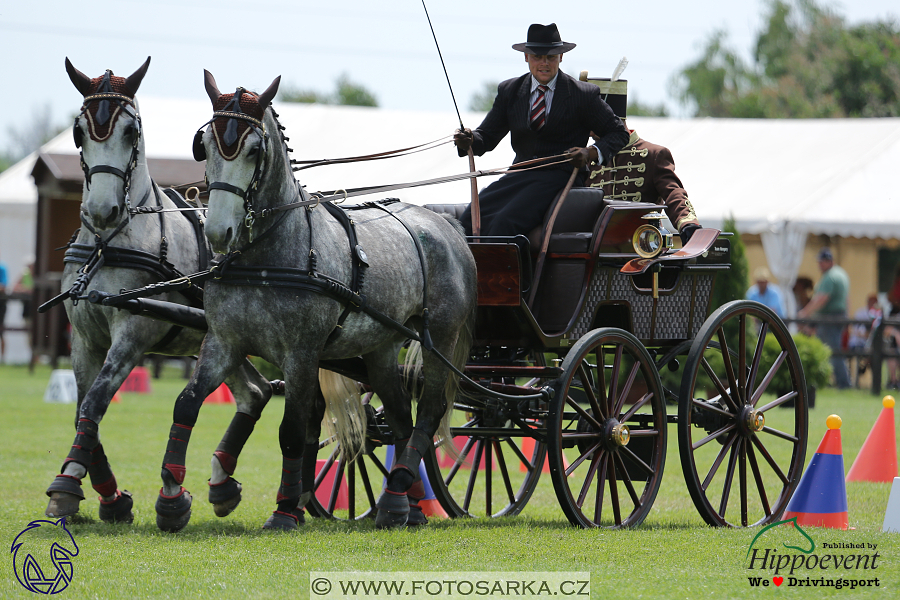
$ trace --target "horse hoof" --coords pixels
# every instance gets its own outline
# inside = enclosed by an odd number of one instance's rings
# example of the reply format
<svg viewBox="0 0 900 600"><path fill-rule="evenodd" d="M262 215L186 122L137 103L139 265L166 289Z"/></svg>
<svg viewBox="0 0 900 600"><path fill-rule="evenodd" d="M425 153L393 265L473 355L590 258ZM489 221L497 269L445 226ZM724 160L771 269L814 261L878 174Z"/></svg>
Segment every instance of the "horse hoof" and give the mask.
<svg viewBox="0 0 900 600"><path fill-rule="evenodd" d="M213 504L214 512L218 517L225 517L235 510L242 500L241 494L242 486L238 481L229 476L225 481L215 485L209 484L209 502Z"/></svg>
<svg viewBox="0 0 900 600"><path fill-rule="evenodd" d="M68 517L74 515L78 512L80 503L82 499L74 495L64 492L52 492L47 507L45 511L45 515L52 518Z"/></svg>
<svg viewBox="0 0 900 600"><path fill-rule="evenodd" d="M133 505L132 494L126 490L122 491L117 490L116 498L109 502L104 502L101 498L99 510L99 518L103 521L109 523L132 523L134 519L134 515L132 511Z"/></svg>
<svg viewBox="0 0 900 600"><path fill-rule="evenodd" d="M409 520L410 508L408 497L405 493L399 494L386 489L375 505L378 509L376 517L376 527L380 529L391 529L404 527Z"/></svg>
<svg viewBox="0 0 900 600"><path fill-rule="evenodd" d="M426 525L428 520L417 501L410 499L409 506L409 511L407 525L410 527Z"/></svg>
<svg viewBox="0 0 900 600"><path fill-rule="evenodd" d="M56 477L46 491L46 493L50 498L45 514L49 517L60 517L71 516L78 512L80 501L86 499L81 489L81 481L74 477L60 474Z"/></svg>
<svg viewBox="0 0 900 600"><path fill-rule="evenodd" d="M157 525L160 530L172 533L180 531L188 524L191 514L192 497L188 491L182 487L179 493L170 497L163 494L161 489L156 503L157 521Z"/></svg>
<svg viewBox="0 0 900 600"><path fill-rule="evenodd" d="M299 525L299 519L295 514L275 510L272 514L266 521L263 526L263 529L270 530L292 531L298 529Z"/></svg>

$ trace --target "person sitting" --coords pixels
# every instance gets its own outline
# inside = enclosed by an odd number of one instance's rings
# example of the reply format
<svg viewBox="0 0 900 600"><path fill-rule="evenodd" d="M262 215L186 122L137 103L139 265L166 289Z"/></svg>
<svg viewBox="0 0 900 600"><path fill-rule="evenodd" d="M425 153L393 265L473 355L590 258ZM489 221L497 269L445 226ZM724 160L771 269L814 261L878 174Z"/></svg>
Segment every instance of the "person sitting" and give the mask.
<svg viewBox="0 0 900 600"><path fill-rule="evenodd" d="M509 133L515 154L514 165L531 160L565 155L566 161L531 170L518 170L508 173L479 193L481 236L508 236L526 234L541 223L554 198L566 185L574 167L581 169L591 161L603 162L620 150L628 141L628 134L623 124L603 99L598 87L577 80L559 70L563 54L574 48L575 43L562 42L556 24L534 24L529 27L526 42L512 45L513 49L523 52L529 73L501 82L492 107L476 130L456 130L454 140L460 156L465 156L470 148L478 157L491 150ZM473 234L471 205L460 218L468 236ZM594 145L586 146L592 131L599 136ZM574 185L583 186L584 174L579 172Z"/></svg>

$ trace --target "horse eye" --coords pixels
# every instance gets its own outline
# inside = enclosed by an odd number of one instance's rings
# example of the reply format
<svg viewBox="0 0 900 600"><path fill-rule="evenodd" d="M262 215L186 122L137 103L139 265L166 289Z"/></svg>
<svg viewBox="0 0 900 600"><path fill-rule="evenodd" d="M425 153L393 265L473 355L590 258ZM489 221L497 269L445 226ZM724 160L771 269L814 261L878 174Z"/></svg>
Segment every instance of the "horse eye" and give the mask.
<svg viewBox="0 0 900 600"><path fill-rule="evenodd" d="M248 149L248 156L253 157L251 156L256 156L259 151L259 146L257 145L251 145Z"/></svg>

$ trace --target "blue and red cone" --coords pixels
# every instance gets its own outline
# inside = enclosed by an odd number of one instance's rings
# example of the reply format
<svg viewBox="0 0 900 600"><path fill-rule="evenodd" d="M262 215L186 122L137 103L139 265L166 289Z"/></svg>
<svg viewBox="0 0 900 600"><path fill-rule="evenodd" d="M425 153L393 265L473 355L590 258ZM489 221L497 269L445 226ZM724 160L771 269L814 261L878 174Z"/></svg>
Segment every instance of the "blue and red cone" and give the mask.
<svg viewBox="0 0 900 600"><path fill-rule="evenodd" d="M450 518L437 499L426 473L424 462L419 462L419 475L422 481L424 487L425 495L423 499L419 501L419 505L423 512L427 517ZM385 465L393 465L394 461L394 445L386 445ZM383 483L383 487L386 486L386 479Z"/></svg>
<svg viewBox="0 0 900 600"><path fill-rule="evenodd" d="M838 415L830 415L826 421L828 430L803 475L797 489L790 500L782 519L786 520L797 516L797 524L842 529L848 529L849 523L847 497L844 478L844 470L840 430L841 420Z"/></svg>

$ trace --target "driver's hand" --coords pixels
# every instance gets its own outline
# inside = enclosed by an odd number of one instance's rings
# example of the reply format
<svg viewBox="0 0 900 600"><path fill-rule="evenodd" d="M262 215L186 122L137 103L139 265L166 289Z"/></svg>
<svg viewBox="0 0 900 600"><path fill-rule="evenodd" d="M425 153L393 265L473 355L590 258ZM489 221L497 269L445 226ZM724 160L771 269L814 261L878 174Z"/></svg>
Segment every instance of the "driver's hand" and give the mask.
<svg viewBox="0 0 900 600"><path fill-rule="evenodd" d="M582 148L575 147L571 148L566 152L566 156L572 163L575 168L580 169L588 164L592 161L591 152L593 146Z"/></svg>
<svg viewBox="0 0 900 600"><path fill-rule="evenodd" d="M469 150L473 142L474 137L471 130L468 128L461 130L459 129L455 130L453 137L454 144L461 150L465 152Z"/></svg>

